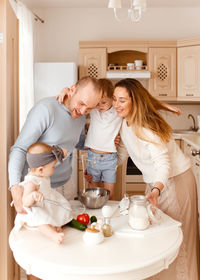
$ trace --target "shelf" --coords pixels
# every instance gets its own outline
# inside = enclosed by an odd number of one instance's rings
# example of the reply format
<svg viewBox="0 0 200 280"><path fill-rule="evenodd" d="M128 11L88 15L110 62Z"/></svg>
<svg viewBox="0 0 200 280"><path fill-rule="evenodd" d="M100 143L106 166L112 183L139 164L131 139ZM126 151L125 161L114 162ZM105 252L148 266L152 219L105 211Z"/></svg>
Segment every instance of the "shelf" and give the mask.
<svg viewBox="0 0 200 280"><path fill-rule="evenodd" d="M111 79L122 79L127 78L144 79L149 79L150 77L151 76L149 71L143 70L139 70L131 71L125 70L119 71L119 70L117 71L107 71L106 74L106 78Z"/></svg>

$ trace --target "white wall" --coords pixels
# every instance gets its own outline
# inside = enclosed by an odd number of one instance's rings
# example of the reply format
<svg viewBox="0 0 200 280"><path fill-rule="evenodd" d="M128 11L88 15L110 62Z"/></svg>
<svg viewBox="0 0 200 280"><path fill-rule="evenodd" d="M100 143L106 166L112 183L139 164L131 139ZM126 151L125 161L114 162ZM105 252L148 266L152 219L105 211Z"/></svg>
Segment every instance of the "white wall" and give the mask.
<svg viewBox="0 0 200 280"><path fill-rule="evenodd" d="M140 22L136 23L127 22L125 23L119 23L114 19L113 10L106 8L92 9L84 8L80 9L70 8L59 8L39 9L35 10L39 16L45 20L45 24L37 23L36 27L35 61L39 62L46 61L60 62L61 61L77 61L78 57L78 42L82 40L119 40L150 39L173 39L189 37L196 37L200 36L200 7L193 8L148 8L146 12L144 13Z"/></svg>
<svg viewBox="0 0 200 280"><path fill-rule="evenodd" d="M177 39L191 37L200 37L200 7L193 8L150 8L143 14L142 19L139 23L119 23L114 19L113 10L105 8L93 9L58 8L38 9L34 11L45 20L45 24L36 23L35 62L69 62L73 61L78 62L78 45L79 41L96 40L119 40L154 39ZM182 128L189 128L192 122L186 118L189 113L193 113L195 117L200 113L200 105L177 105L181 108L183 115L179 117L169 114L167 120L174 129Z"/></svg>

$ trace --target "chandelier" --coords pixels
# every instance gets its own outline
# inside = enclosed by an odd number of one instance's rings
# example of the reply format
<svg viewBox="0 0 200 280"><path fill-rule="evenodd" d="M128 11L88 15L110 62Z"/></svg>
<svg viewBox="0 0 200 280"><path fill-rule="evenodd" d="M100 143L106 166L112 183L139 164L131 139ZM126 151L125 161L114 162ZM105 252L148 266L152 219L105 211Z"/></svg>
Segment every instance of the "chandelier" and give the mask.
<svg viewBox="0 0 200 280"><path fill-rule="evenodd" d="M128 7L126 8L122 7L122 5L121 0L109 0L108 7L108 8L112 8L114 9L114 13L116 20L121 22L123 21L130 20L134 22L136 22L140 21L142 13L146 11L147 1L148 0L127 0L128 2ZM124 11L125 9L125 13L122 13L122 9Z"/></svg>

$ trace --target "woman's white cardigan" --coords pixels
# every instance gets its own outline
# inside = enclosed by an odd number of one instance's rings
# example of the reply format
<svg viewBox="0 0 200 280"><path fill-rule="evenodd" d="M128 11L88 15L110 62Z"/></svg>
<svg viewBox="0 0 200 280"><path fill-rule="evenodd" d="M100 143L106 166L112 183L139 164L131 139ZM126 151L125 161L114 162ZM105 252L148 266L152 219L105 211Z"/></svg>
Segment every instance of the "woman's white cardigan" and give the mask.
<svg viewBox="0 0 200 280"><path fill-rule="evenodd" d="M127 126L126 120L124 118L120 132L121 140L118 150L119 164L129 156L130 156L135 165L139 168L143 175L144 182L149 183L161 182L164 186L167 182L168 178L176 176L188 170L191 166L190 159L185 156L176 143L174 139L172 139L167 143L163 143L158 136L151 131L144 128L143 130L146 136L151 142L145 141L138 138L131 127Z"/></svg>

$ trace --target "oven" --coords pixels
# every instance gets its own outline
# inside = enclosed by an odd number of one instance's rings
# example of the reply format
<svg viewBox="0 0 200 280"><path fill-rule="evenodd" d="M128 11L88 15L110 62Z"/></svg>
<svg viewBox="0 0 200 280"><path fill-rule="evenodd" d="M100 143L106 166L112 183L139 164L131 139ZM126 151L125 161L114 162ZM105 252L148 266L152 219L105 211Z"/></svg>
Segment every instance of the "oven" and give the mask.
<svg viewBox="0 0 200 280"><path fill-rule="evenodd" d="M126 185L126 192L132 194L144 194L145 188L145 184L143 180L143 177L141 172L136 166L133 162L130 157L129 157L127 161L126 172Z"/></svg>

